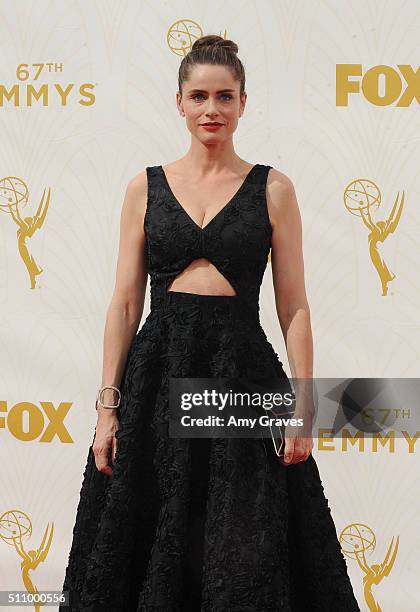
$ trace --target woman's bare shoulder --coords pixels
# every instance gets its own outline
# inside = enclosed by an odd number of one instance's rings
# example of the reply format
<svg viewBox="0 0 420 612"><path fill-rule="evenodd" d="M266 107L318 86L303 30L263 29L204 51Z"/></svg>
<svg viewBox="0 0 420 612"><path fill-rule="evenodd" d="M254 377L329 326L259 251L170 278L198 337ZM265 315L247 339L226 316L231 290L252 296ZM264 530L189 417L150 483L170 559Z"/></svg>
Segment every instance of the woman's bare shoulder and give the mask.
<svg viewBox="0 0 420 612"><path fill-rule="evenodd" d="M284 219L285 214L295 214L299 209L294 184L290 177L276 168L271 167L267 179L267 205L271 222L274 226L280 219Z"/></svg>
<svg viewBox="0 0 420 612"><path fill-rule="evenodd" d="M292 179L287 175L274 167L271 166L268 174L267 183L267 187L274 195L283 193L294 190L294 185Z"/></svg>
<svg viewBox="0 0 420 612"><path fill-rule="evenodd" d="M146 210L147 202L148 182L146 169L138 173L129 180L126 189L125 200L127 211L133 219L140 220L143 218Z"/></svg>
<svg viewBox="0 0 420 612"><path fill-rule="evenodd" d="M131 178L128 183L127 188L139 194L147 191L147 182L148 182L146 169L144 169Z"/></svg>

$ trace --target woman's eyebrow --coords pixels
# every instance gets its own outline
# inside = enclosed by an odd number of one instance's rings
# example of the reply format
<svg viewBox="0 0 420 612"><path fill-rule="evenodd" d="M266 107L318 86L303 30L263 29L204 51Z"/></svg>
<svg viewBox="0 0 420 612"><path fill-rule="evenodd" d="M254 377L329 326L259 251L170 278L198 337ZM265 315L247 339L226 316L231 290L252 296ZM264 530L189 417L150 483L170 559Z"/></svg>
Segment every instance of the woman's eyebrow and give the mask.
<svg viewBox="0 0 420 612"><path fill-rule="evenodd" d="M209 93L205 90L199 89L192 89L187 92L189 93ZM229 92L233 92L236 90L227 88L228 89L223 89L216 92L217 93Z"/></svg>

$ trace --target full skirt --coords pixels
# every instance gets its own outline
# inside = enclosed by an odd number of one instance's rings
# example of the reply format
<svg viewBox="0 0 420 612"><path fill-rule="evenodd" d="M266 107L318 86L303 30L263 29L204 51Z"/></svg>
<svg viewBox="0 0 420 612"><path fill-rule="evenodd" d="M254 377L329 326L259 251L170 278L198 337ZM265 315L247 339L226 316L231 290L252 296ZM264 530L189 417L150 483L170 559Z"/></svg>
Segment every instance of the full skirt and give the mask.
<svg viewBox="0 0 420 612"><path fill-rule="evenodd" d="M89 612L182 612L186 611L223 612L359 612L318 469L312 453L306 461L284 467L276 458L271 440L258 438L176 438L168 436L169 384L170 377L244 377L257 378L286 377L283 367L257 319L239 310L237 296L205 296L172 291L165 308L153 308L131 344L122 379L117 448L112 477L97 471L92 445L88 452L63 588L70 593L70 606L59 609Z"/></svg>

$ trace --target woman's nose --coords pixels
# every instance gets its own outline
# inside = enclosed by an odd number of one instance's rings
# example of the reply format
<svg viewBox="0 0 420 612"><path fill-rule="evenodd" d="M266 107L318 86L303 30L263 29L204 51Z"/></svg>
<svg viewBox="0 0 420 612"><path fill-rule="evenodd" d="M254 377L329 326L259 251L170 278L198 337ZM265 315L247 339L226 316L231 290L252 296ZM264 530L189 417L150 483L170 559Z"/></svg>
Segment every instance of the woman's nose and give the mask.
<svg viewBox="0 0 420 612"><path fill-rule="evenodd" d="M218 109L218 104L217 100L210 98L208 100L207 108L206 110L208 114L213 114L217 115L219 114Z"/></svg>

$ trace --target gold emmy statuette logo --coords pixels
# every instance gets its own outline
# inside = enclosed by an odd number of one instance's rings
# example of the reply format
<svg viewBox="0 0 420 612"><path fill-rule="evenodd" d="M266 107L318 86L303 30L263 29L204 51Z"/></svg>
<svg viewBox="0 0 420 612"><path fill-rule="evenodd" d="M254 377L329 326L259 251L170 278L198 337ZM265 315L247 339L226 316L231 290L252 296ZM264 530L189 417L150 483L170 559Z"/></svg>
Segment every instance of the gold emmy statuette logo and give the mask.
<svg viewBox="0 0 420 612"><path fill-rule="evenodd" d="M38 589L33 583L28 572L35 570L41 561L45 561L47 555L50 548L54 529L54 522L51 528L47 525L41 544L36 550L30 550L26 551L21 540L32 535L32 524L30 519L27 514L19 510L9 510L0 517L0 538L9 545L14 547L17 553L22 560L21 565L22 581L28 593L35 594L39 593ZM34 603L35 611L38 612L43 604L38 603Z"/></svg>
<svg viewBox="0 0 420 612"><path fill-rule="evenodd" d="M344 203L347 210L352 214L361 218L364 224L369 231L368 240L370 258L379 276L382 289L382 296L388 295L388 283L396 277L394 273L389 270L385 262L378 251L378 242L384 242L390 233L394 232L398 225L404 204L405 194L403 190L401 199L398 191L391 212L386 220L374 221L371 214L371 210L373 206L379 207L381 200L381 195L379 189L375 183L367 179L359 179L351 182L345 189L344 194Z"/></svg>
<svg viewBox="0 0 420 612"><path fill-rule="evenodd" d="M178 55L185 56L191 49L194 42L203 35L203 31L200 25L195 21L187 19L181 19L172 24L167 31L167 43L171 51ZM219 35L226 39L226 29L224 35L220 34Z"/></svg>
<svg viewBox="0 0 420 612"><path fill-rule="evenodd" d="M364 575L363 579L364 595L367 606L371 612L382 612L382 609L372 594L372 585L378 585L384 578L389 575L393 567L398 549L399 541L399 536L397 537L394 546L394 538L393 536L384 559L382 563L373 563L370 566L366 558L367 553L371 554L375 550L376 544L376 537L371 528L364 524L358 523L349 525L342 530L339 539L342 550L345 555L351 559L356 560Z"/></svg>
<svg viewBox="0 0 420 612"><path fill-rule="evenodd" d="M35 214L30 216L23 216L25 209L28 205L29 195L28 188L24 181L16 177L7 177L0 180L0 211L10 214L13 220L18 227L17 234L18 249L21 257L28 271L30 282L30 288L34 290L36 283L36 276L40 275L43 270L36 262L32 255L29 252L26 243L28 238L31 238L36 231L42 227L50 201L51 190L48 189L47 197L45 188L37 210Z"/></svg>

